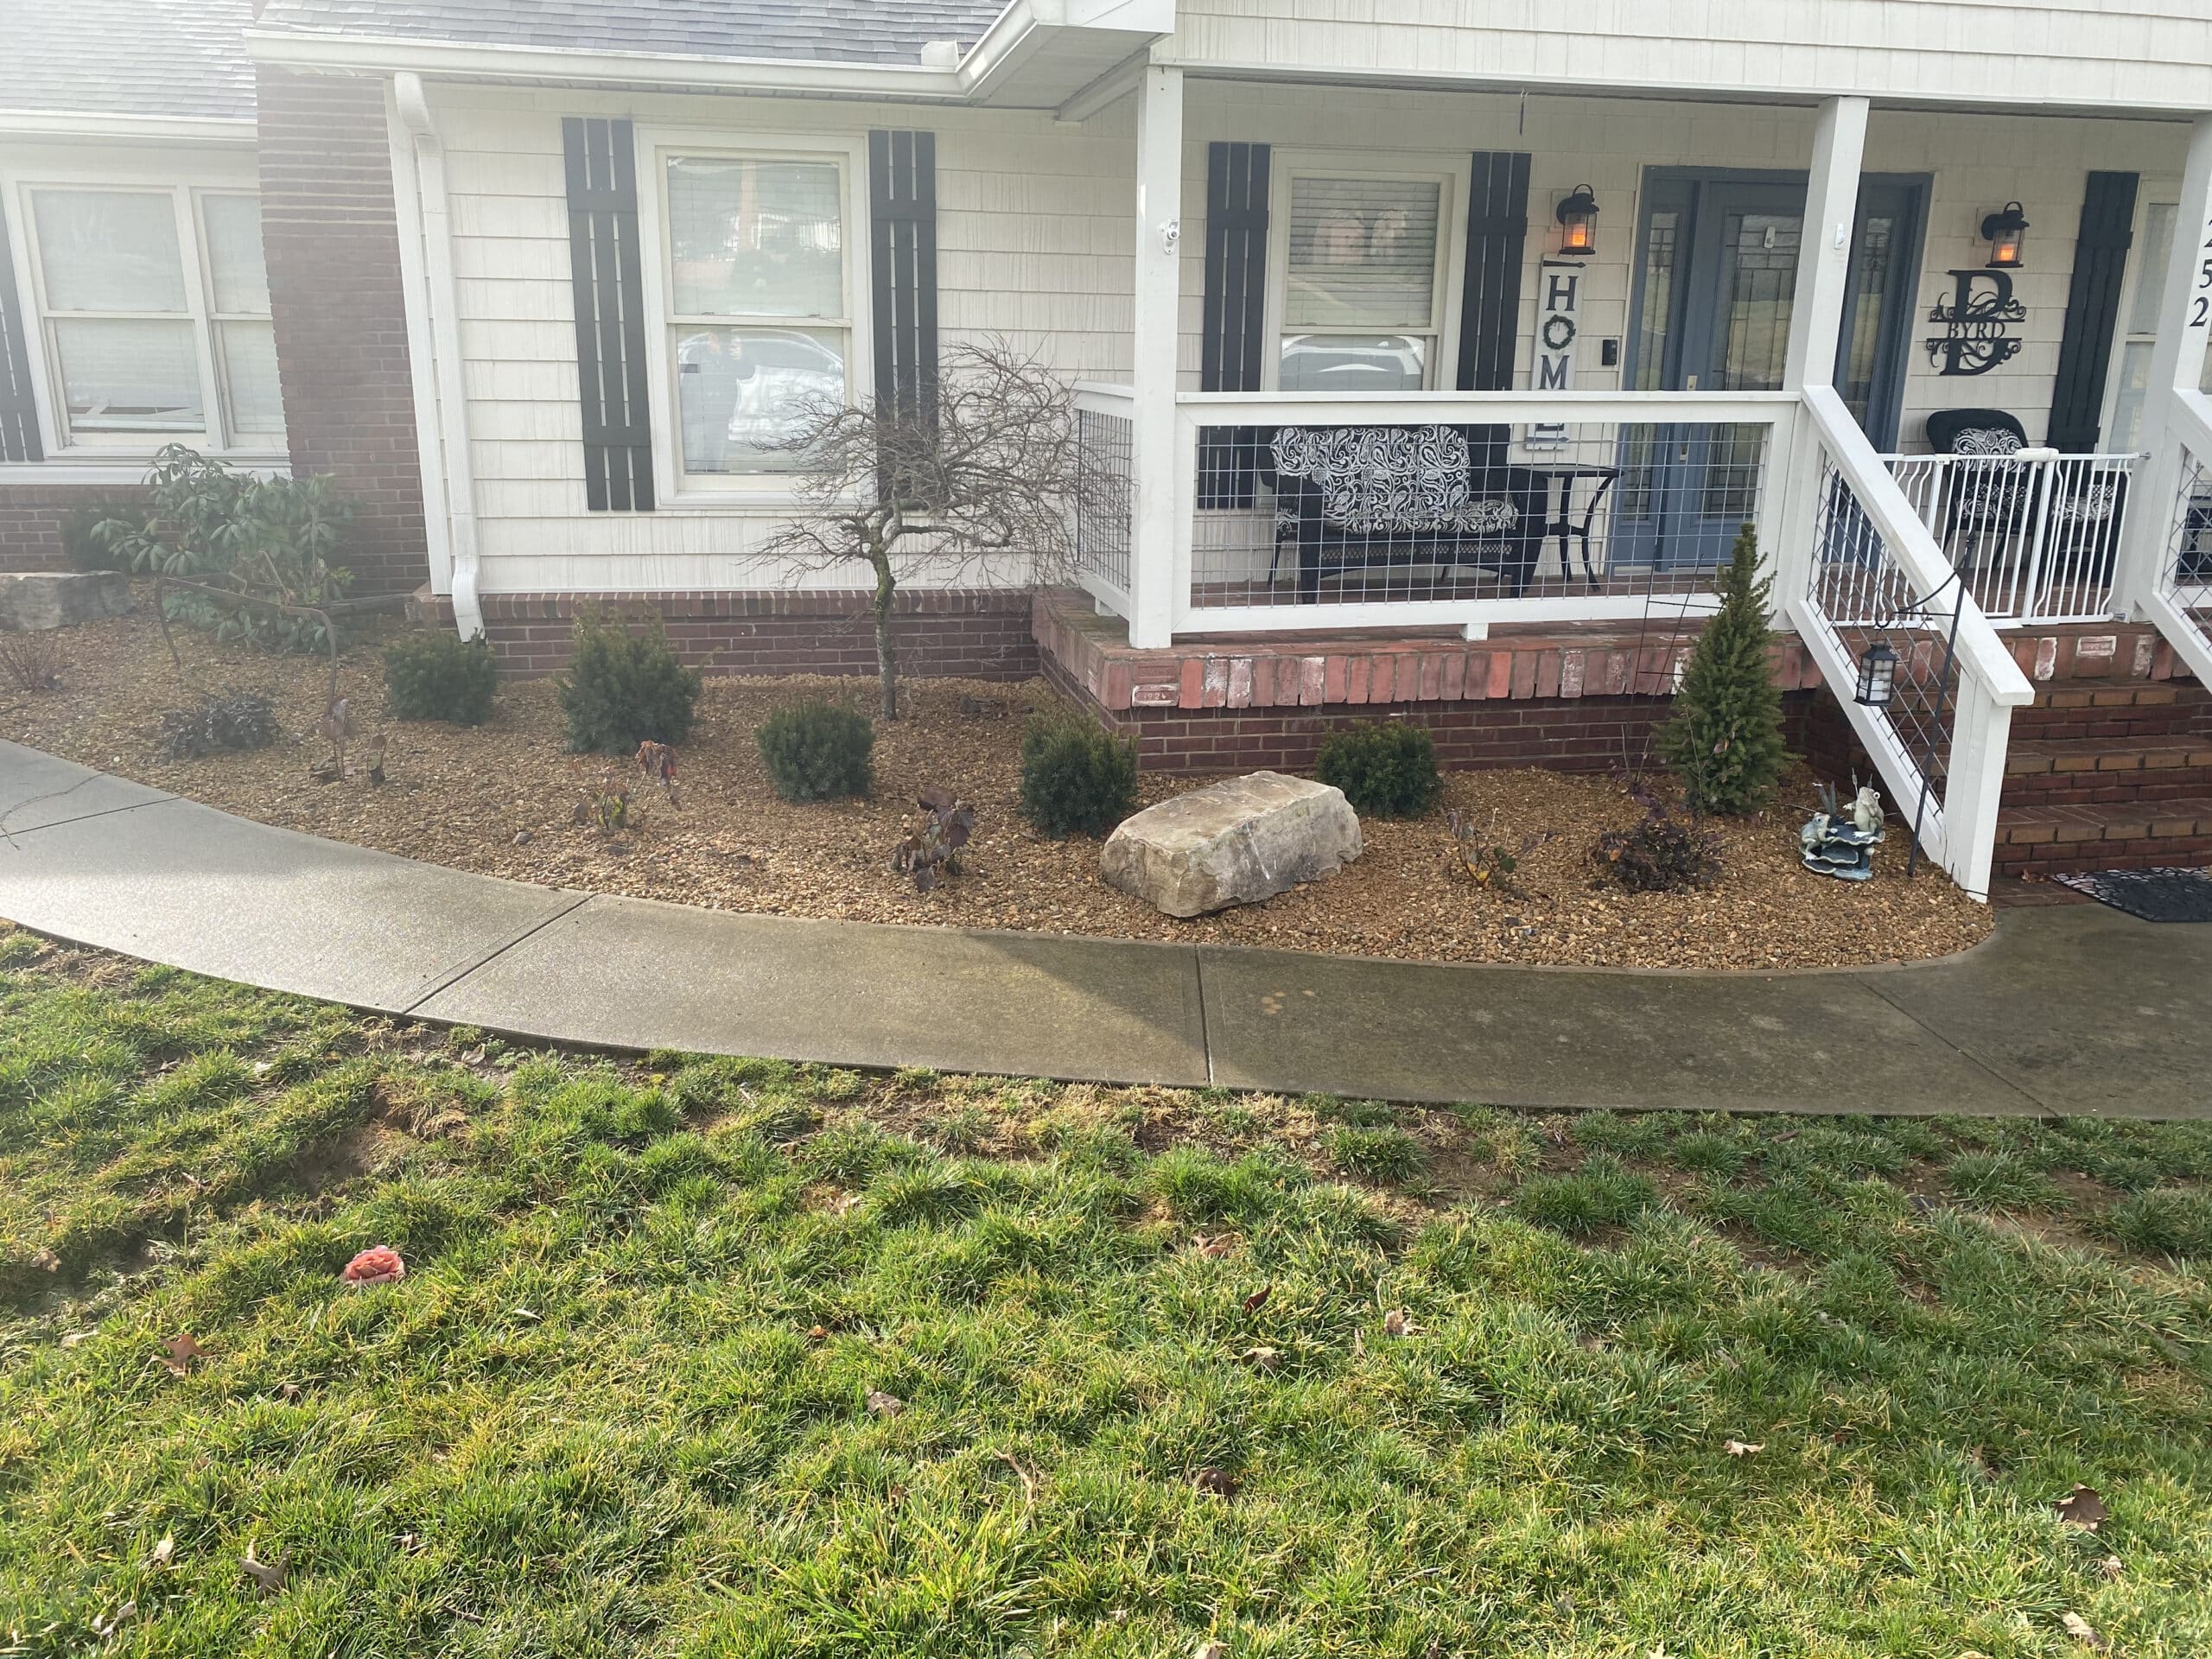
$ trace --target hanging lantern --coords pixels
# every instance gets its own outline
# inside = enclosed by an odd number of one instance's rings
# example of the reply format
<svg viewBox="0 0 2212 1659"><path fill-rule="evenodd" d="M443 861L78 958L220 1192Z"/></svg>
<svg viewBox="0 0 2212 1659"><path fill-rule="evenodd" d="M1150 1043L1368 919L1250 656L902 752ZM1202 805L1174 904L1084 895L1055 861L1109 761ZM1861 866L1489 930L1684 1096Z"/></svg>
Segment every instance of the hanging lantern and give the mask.
<svg viewBox="0 0 2212 1659"><path fill-rule="evenodd" d="M1887 644L1878 640L1863 652L1859 659L1855 701L1861 705L1878 709L1886 707L1893 697L1897 655Z"/></svg>
<svg viewBox="0 0 2212 1659"><path fill-rule="evenodd" d="M1555 217L1561 228L1560 253L1566 256L1586 257L1595 253L1594 222L1599 210L1591 186L1583 183L1557 205Z"/></svg>
<svg viewBox="0 0 2212 1659"><path fill-rule="evenodd" d="M2011 270L2021 268L2024 232L2029 226L2019 201L2008 202L2001 211L1986 215L1980 226L1981 237L1992 245L1992 252L1986 263L1989 269Z"/></svg>

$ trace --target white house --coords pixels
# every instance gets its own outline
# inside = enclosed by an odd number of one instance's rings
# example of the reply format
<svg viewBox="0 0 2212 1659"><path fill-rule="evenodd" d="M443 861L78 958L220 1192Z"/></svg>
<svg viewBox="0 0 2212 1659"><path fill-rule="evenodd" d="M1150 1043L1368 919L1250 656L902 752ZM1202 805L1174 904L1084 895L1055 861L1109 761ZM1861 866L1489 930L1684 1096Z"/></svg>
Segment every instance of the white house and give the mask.
<svg viewBox="0 0 2212 1659"><path fill-rule="evenodd" d="M734 670L860 664L855 596L772 567L754 550L792 505L772 435L789 399L830 386L861 398L926 384L946 344L1005 335L1080 384L1085 443L1127 482L1124 502L1085 515L1079 599L933 585L926 561L912 574L910 651L934 671L1051 674L1169 766L1298 760L1331 724L1381 713L1428 721L1458 759L1605 766L1654 717L1715 563L1747 522L1769 560L1802 741L1838 764L1861 747L1944 865L1975 892L1997 871L2203 861L2212 849L2211 576L2212 409L2199 392L2212 310L2212 21L2199 0L841 0L811 10L690 0L270 0L243 36L258 75L258 161L290 455L374 496L380 571L427 579L428 601L526 670L551 666L578 599L620 594L658 607L687 651ZM115 452L79 415L38 212L55 164L1 149L29 411L48 470ZM1885 646L1898 663L1886 704L1854 695Z"/></svg>

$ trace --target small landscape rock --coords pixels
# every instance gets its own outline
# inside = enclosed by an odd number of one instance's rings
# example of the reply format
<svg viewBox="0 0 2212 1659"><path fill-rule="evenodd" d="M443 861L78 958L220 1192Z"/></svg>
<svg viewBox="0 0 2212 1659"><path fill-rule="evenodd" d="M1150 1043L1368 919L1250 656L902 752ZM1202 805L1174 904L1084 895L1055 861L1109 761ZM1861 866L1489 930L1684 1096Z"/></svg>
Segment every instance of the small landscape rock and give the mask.
<svg viewBox="0 0 2212 1659"><path fill-rule="evenodd" d="M1363 851L1358 819L1340 789L1264 770L1187 793L1141 811L1116 827L1101 853L1101 873L1108 882L1172 915L1187 918L1234 905L1255 903L1337 871Z"/></svg>
<svg viewBox="0 0 2212 1659"><path fill-rule="evenodd" d="M13 631L45 631L126 613L130 608L129 579L120 572L0 573L0 629Z"/></svg>
<svg viewBox="0 0 2212 1659"><path fill-rule="evenodd" d="M512 838L512 844L517 847L523 847L530 844L533 839L532 833L525 830L517 832Z"/></svg>

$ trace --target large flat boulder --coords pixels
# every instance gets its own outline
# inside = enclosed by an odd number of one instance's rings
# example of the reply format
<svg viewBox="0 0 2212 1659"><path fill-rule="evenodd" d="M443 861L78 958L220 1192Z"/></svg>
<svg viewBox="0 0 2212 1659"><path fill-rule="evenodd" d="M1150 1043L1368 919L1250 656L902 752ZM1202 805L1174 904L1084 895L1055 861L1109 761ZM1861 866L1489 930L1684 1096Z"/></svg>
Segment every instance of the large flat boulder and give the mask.
<svg viewBox="0 0 2212 1659"><path fill-rule="evenodd" d="M39 631L54 629L127 613L131 606L128 577L120 572L71 572L67 573L0 573L0 631Z"/></svg>
<svg viewBox="0 0 2212 1659"><path fill-rule="evenodd" d="M1101 872L1109 882L1173 916L1189 918L1236 904L1258 902L1301 883L1333 873L1363 850L1359 822L1341 789L1264 770L1217 784L1154 806L1127 819L1111 834L1101 854Z"/></svg>

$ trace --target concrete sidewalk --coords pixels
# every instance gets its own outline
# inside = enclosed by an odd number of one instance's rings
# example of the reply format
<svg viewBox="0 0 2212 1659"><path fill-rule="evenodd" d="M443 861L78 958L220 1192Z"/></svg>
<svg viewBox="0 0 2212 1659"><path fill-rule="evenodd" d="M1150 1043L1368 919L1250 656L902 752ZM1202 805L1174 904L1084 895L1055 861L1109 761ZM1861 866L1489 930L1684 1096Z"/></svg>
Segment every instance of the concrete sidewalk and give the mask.
<svg viewBox="0 0 2212 1659"><path fill-rule="evenodd" d="M2154 926L2092 905L2006 912L1993 942L1960 958L1908 968L1789 974L1701 975L1429 964L1065 937L794 920L556 891L461 873L258 824L0 742L0 914L41 932L251 984L539 1039L1138 1084L1205 1085L1535 1107L2212 1116L2212 926Z"/></svg>

